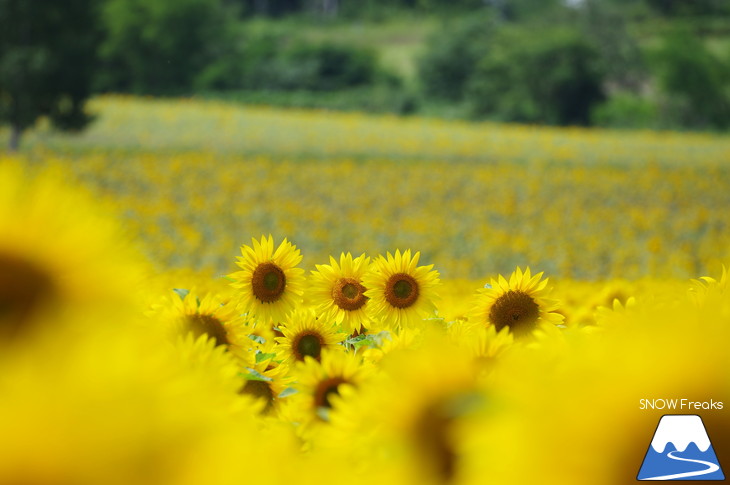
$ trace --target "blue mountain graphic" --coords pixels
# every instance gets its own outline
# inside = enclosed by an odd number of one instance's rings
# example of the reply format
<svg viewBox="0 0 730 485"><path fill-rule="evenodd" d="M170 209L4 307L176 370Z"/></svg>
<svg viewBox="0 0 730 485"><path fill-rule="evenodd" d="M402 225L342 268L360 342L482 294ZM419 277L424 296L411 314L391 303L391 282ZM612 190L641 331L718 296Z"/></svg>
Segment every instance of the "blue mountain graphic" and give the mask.
<svg viewBox="0 0 730 485"><path fill-rule="evenodd" d="M650 445L637 478L639 480L645 480L657 477L695 472L701 472L708 469L707 465L699 463L680 460L698 460L719 465L714 449L710 446L705 452L700 451L695 442L690 442L686 449L682 452L677 451L674 445L670 442L666 446L662 454L657 452ZM725 477L721 468L713 472L689 477L671 478L665 480L706 480L711 481L724 480Z"/></svg>

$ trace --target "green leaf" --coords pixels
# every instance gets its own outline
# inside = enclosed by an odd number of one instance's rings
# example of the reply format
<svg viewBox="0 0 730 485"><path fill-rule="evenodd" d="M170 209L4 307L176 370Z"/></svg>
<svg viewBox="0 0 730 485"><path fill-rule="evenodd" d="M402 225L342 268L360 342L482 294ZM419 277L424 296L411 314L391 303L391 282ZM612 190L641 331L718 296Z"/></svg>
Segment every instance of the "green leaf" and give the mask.
<svg viewBox="0 0 730 485"><path fill-rule="evenodd" d="M272 378L266 376L251 368L245 368L249 373L240 373L241 376L248 380L271 382Z"/></svg>
<svg viewBox="0 0 730 485"><path fill-rule="evenodd" d="M297 393L298 392L295 388L289 387L288 387L282 391L278 396L278 398L284 398Z"/></svg>
<svg viewBox="0 0 730 485"><path fill-rule="evenodd" d="M376 334L370 334L360 335L356 337L348 339L345 342L346 344L358 349L362 347L372 348L373 347L378 347L382 346L385 339L390 340L390 333L387 331L382 331Z"/></svg>
<svg viewBox="0 0 730 485"><path fill-rule="evenodd" d="M173 291L179 296L181 300L184 300L186 297L190 292L190 290L186 289L174 288Z"/></svg>
<svg viewBox="0 0 730 485"><path fill-rule="evenodd" d="M276 353L269 353L257 352L255 358L255 360L257 364L274 358L276 357Z"/></svg>
<svg viewBox="0 0 730 485"><path fill-rule="evenodd" d="M247 336L255 342L261 344L263 344L267 341L262 337L258 336L258 335L251 334Z"/></svg>

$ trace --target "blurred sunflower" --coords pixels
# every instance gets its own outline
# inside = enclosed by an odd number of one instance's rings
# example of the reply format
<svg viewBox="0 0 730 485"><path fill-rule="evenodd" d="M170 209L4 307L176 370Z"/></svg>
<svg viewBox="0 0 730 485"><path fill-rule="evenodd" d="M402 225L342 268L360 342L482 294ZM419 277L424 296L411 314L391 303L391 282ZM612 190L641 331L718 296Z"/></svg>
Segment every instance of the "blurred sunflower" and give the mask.
<svg viewBox="0 0 730 485"><path fill-rule="evenodd" d="M424 331L423 338L414 346L389 353L377 364L380 371L358 388L358 399L349 401L347 406L338 406L331 414L331 431L328 435L334 447L341 447L348 443L355 443L351 450L371 467L402 471L410 483L465 483L472 460L484 461L485 455L476 456L478 450L469 450L467 446L475 413L484 408L487 396L480 386L478 373L472 358L450 342L441 328L432 327Z"/></svg>
<svg viewBox="0 0 730 485"><path fill-rule="evenodd" d="M354 259L350 253L341 253L339 263L330 255L330 265L316 265L316 271L312 271L312 276L310 284L310 299L319 314L325 319L341 325L348 334L359 332L368 319L366 311L368 299L365 295L366 288L362 283L362 278L369 268L370 258L364 254Z"/></svg>
<svg viewBox="0 0 730 485"><path fill-rule="evenodd" d="M547 279L541 280L542 272L532 276L529 267L523 272L519 267L511 275L509 281L500 274L497 280L491 279L491 283L487 287L480 289L476 301L472 314L474 321L486 325L495 325L497 332L506 327L517 337L530 334L543 322L558 324L562 322L563 316L555 312L559 306L556 300L548 299Z"/></svg>
<svg viewBox="0 0 730 485"><path fill-rule="evenodd" d="M387 258L380 256L373 264L373 269L363 277L363 283L366 288L365 296L369 298L368 309L371 319L380 321L397 328L415 326L424 318L433 313L435 309L434 301L437 296L435 289L440 282L438 272L432 269L433 265L425 266L418 266L420 251L411 258L411 251L407 250L402 253L397 249L394 256L387 252Z"/></svg>
<svg viewBox="0 0 730 485"><path fill-rule="evenodd" d="M290 376L289 367L285 364L276 363L271 358L267 358L255 363L251 368L255 372L245 371L242 373L246 379L239 391L240 394L249 395L263 403L262 414L273 414L276 410L280 394L292 384L294 379Z"/></svg>
<svg viewBox="0 0 730 485"><path fill-rule="evenodd" d="M252 343L247 337L246 327L236 308L231 304L224 304L218 295L208 293L201 299L195 291L177 290L178 294L170 295L164 304L155 305L149 315L154 320L158 319L169 326L173 333L179 335L191 335L195 339L204 336L214 342L214 345L227 349L245 364L253 362Z"/></svg>
<svg viewBox="0 0 730 485"><path fill-rule="evenodd" d="M143 268L131 247L131 239L110 215L109 210L84 191L72 186L67 176L60 169L49 167L41 174L32 178L24 167L13 162L0 165L0 287L0 341L16 337L34 327L33 322L51 322L41 316L69 309L98 310L118 304L129 305L134 299L130 297L142 279Z"/></svg>
<svg viewBox="0 0 730 485"><path fill-rule="evenodd" d="M279 327L284 336L275 338L278 343L277 351L279 359L286 363L298 361L302 362L308 356L316 360L320 360L323 349L328 348L345 350L339 344L346 338L346 334L339 332L335 326L328 322L316 318L314 313L309 309L294 311L289 317L287 323Z"/></svg>
<svg viewBox="0 0 730 485"><path fill-rule="evenodd" d="M370 365L354 354L324 349L320 361L309 357L305 358L304 365L299 367L296 375L299 391L297 399L307 401L300 405L305 409L311 410L310 416L324 420L328 419L330 410L337 405L338 400L342 399L346 387L358 387L361 383L372 371Z"/></svg>
<svg viewBox="0 0 730 485"><path fill-rule="evenodd" d="M285 238L275 251L272 235L267 238L262 236L261 241L252 238L253 248L245 245L241 247L242 256L237 258L237 265L243 270L231 274L227 277L233 278L232 287L240 290L239 299L241 310L248 313L262 323L267 323L271 320L278 322L283 320L289 312L295 308L302 298L304 283L304 271L296 266L302 261L300 251Z"/></svg>
<svg viewBox="0 0 730 485"><path fill-rule="evenodd" d="M481 368L488 371L492 369L501 355L510 348L513 343L514 337L506 327L498 332L493 324L487 327L477 324L471 324L462 321L458 321L447 327L447 334L452 342L475 359L476 364Z"/></svg>

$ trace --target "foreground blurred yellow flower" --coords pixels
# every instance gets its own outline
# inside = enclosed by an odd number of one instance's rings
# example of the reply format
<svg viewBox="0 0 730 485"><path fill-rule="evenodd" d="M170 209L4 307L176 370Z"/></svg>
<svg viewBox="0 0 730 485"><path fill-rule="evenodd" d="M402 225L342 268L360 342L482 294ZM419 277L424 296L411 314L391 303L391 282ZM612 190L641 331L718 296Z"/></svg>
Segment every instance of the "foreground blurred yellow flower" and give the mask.
<svg viewBox="0 0 730 485"><path fill-rule="evenodd" d="M330 265L316 265L316 271L312 271L312 275L310 283L311 301L322 318L342 325L344 330L349 334L359 332L368 319L366 311L368 299L365 295L366 288L362 283L363 276L368 270L371 259L364 254L354 259L350 253L341 253L339 263L330 255Z"/></svg>
<svg viewBox="0 0 730 485"><path fill-rule="evenodd" d="M506 327L516 336L523 336L531 333L543 322L558 324L563 321L563 316L554 311L560 306L556 301L548 298L547 279L541 281L542 272L532 276L529 267L523 272L519 267L511 275L509 281L500 274L497 280L492 279L490 285L479 290L473 314L474 321L487 325L494 325L499 332Z"/></svg>
<svg viewBox="0 0 730 485"><path fill-rule="evenodd" d="M30 170L14 163L0 164L0 341L16 336L33 327L32 322L45 321L41 315L76 309L86 311L133 302L131 292L142 276L142 267L130 247L131 239L110 215L98 206L85 191L70 187L66 175L58 169L51 169L34 177L30 175Z"/></svg>
<svg viewBox="0 0 730 485"><path fill-rule="evenodd" d="M279 330L283 333L283 337L277 337L276 340L279 344L276 349L280 359L287 363L292 363L296 361L303 362L307 356L319 361L322 351L326 348L341 348L344 352L344 347L337 345L344 341L347 335L339 331L331 322L321 319L317 319L312 311L308 309L294 311L289 317L286 324L280 326Z"/></svg>
<svg viewBox="0 0 730 485"><path fill-rule="evenodd" d="M246 312L263 324L267 324L271 319L275 322L283 321L287 314L296 307L301 300L304 282L304 270L297 267L302 258L300 251L285 238L275 251L272 235L267 238L263 236L260 241L252 239L253 248L245 245L241 247L242 256L237 258L237 264L242 270L229 275L233 288L239 289L241 311Z"/></svg>
<svg viewBox="0 0 730 485"><path fill-rule="evenodd" d="M415 326L425 318L434 313L435 307L434 301L437 297L436 288L440 283L438 271L432 270L433 265L423 266L418 266L420 251L412 257L410 249L402 253L397 249L394 256L388 252L386 257L381 256L374 262L370 272L363 277L363 282L367 290L364 295L370 299L368 306L370 315L373 320L382 321L397 328Z"/></svg>

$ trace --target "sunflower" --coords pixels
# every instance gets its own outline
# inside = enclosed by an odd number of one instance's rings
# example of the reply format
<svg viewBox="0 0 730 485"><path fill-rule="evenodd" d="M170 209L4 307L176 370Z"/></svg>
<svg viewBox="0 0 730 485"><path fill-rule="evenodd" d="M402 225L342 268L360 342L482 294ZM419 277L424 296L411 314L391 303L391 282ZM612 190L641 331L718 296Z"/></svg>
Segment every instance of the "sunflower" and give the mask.
<svg viewBox="0 0 730 485"><path fill-rule="evenodd" d="M277 350L278 358L287 363L298 361L304 361L306 356L319 360L322 352L325 348L341 349L345 348L337 345L346 339L346 334L339 332L335 326L321 319L317 319L311 310L297 310L291 314L286 324L279 327L284 336L275 338L279 344Z"/></svg>
<svg viewBox="0 0 730 485"><path fill-rule="evenodd" d="M256 362L253 366L242 373L246 378L245 382L238 391L241 394L249 395L263 402L262 414L271 414L276 411L279 400L279 395L291 385L294 379L289 374L289 367L285 364L279 364L275 362L270 358L266 358ZM258 355L269 355L262 353Z"/></svg>
<svg viewBox="0 0 730 485"><path fill-rule="evenodd" d="M215 346L223 347L228 350L247 365L253 362L252 341L247 338L247 328L235 307L231 304L223 304L220 296L211 293L205 294L201 299L194 290L185 293L184 290L177 290L178 294L169 296L164 304L155 305L149 315L154 320L158 320L169 326L174 335L191 335L195 341L202 337L213 342Z"/></svg>
<svg viewBox="0 0 730 485"><path fill-rule="evenodd" d="M365 295L366 288L362 283L362 277L367 272L371 259L364 254L354 259L350 253L341 253L339 263L334 258L330 256L330 265L316 265L316 271L312 271L312 280L310 284L310 298L318 313L325 319L341 325L348 334L359 332L368 319L366 311L368 299Z"/></svg>
<svg viewBox="0 0 730 485"><path fill-rule="evenodd" d="M359 387L357 399L348 401L348 406L337 406L331 414L332 446L340 447L349 446L368 467L401 470L409 481L429 484L446 483L481 483L475 476L473 481L463 480L476 461L484 461L484 456L468 449L474 414L487 405L487 395L480 387L477 369L472 358L450 342L443 330L437 327L430 327L424 330L423 338L417 346L384 356L378 366L381 371Z"/></svg>
<svg viewBox="0 0 730 485"><path fill-rule="evenodd" d="M469 322L457 321L450 325L447 329L447 334L452 342L474 358L476 363L480 368L488 371L492 369L501 355L509 349L513 343L514 337L507 328L497 331L495 326L491 325L487 327Z"/></svg>
<svg viewBox="0 0 730 485"><path fill-rule="evenodd" d="M420 252L411 257L411 250L406 250L402 254L397 249L394 256L387 252L387 258L380 256L373 264L373 269L363 277L363 285L368 288L364 295L369 298L368 309L370 316L373 320L380 320L397 328L416 325L435 310L434 300L436 296L435 288L440 282L438 272L432 269L433 265L425 266L417 266Z"/></svg>
<svg viewBox="0 0 730 485"><path fill-rule="evenodd" d="M112 215L114 211L94 200L92 195L70 184L63 172L51 166L46 166L43 173L32 178L20 163L11 162L0 166L0 281L0 341L25 335L36 328L35 323L53 321L42 317L46 315L56 315L63 310L100 310L117 305L129 305L135 287L139 287L143 269L131 247L131 240Z"/></svg>
<svg viewBox="0 0 730 485"><path fill-rule="evenodd" d="M266 323L271 320L275 322L281 321L301 302L304 284L304 270L296 267L301 261L302 257L299 250L285 238L275 251L273 238L270 234L268 238L262 236L261 241L252 239L253 247L241 246L242 256L237 258L237 265L243 270L227 275L234 281L230 284L240 291L240 306L242 311L248 313L259 321Z"/></svg>
<svg viewBox="0 0 730 485"><path fill-rule="evenodd" d="M497 280L492 279L490 284L479 290L475 307L472 312L474 321L487 325L494 325L498 332L507 326L515 336L523 336L531 333L543 322L558 324L562 322L563 316L555 312L559 305L555 300L546 298L548 279L541 280L542 272L532 276L529 267L523 272L519 267L511 275L508 282L501 274Z"/></svg>
<svg viewBox="0 0 730 485"><path fill-rule="evenodd" d="M358 387L371 371L370 366L357 356L353 354L326 349L322 352L320 361L309 356L305 358L304 365L299 367L296 375L299 389L298 400L307 400L302 404L305 409L309 409L314 417L324 420L328 418L330 409L337 405L337 401L342 399L346 387Z"/></svg>

